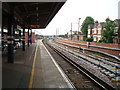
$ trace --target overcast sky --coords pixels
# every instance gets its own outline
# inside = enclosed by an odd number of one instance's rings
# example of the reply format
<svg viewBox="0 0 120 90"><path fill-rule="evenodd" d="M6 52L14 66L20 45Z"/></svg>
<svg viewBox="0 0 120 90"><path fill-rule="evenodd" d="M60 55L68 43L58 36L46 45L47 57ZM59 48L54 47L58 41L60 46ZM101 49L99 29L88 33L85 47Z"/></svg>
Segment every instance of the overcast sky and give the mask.
<svg viewBox="0 0 120 90"><path fill-rule="evenodd" d="M72 30L77 30L78 26L78 18L81 18L80 23L81 25L82 23L86 17L86 16L90 16L94 18L94 20L98 20L100 22L104 22L107 17L108 17L112 20L114 20L118 18L118 3L120 0L67 0L66 2L60 10L49 24L46 28L47 29L43 29L35 30L40 33L38 34L47 35L56 35L56 30L60 31L57 33L62 34L66 34L69 30L70 32L71 26L71 22L73 26Z"/></svg>

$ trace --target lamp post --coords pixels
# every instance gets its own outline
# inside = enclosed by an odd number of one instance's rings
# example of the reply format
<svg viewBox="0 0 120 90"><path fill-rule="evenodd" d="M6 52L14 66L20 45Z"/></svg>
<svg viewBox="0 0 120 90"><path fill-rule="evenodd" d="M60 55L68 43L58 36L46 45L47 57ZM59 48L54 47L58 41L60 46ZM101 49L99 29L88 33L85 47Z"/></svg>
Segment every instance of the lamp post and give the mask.
<svg viewBox="0 0 120 90"><path fill-rule="evenodd" d="M72 39L72 22L71 24L71 41Z"/></svg>
<svg viewBox="0 0 120 90"><path fill-rule="evenodd" d="M78 25L78 30L77 33L78 31L77 37L78 35L78 42L79 40L79 33L80 21L81 18L79 18L77 23ZM72 39L72 27L73 23L71 23L71 41ZM74 23L76 23L75 21Z"/></svg>
<svg viewBox="0 0 120 90"><path fill-rule="evenodd" d="M81 18L79 18L78 21L78 42L79 40L79 33L80 21Z"/></svg>

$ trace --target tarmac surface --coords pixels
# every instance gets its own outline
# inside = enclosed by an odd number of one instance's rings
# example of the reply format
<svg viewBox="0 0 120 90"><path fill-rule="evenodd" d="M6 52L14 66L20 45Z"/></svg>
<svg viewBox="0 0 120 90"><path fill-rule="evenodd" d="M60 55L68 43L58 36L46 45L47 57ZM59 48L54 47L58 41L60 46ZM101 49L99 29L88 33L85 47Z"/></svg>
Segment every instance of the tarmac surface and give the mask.
<svg viewBox="0 0 120 90"><path fill-rule="evenodd" d="M71 83L59 66L50 54L44 45L43 46L42 40L40 40L35 43L31 45L29 46L31 47L26 47L26 51L22 51L22 49L20 48L16 50L14 60L14 64L11 64L7 63L7 55L3 53L2 62L2 88L73 88Z"/></svg>

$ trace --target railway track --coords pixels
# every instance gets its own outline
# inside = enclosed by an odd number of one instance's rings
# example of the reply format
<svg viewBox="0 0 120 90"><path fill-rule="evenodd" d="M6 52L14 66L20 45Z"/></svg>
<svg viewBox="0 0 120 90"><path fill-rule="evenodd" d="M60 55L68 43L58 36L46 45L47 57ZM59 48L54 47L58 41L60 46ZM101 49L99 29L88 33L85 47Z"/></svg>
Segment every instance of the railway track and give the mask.
<svg viewBox="0 0 120 90"><path fill-rule="evenodd" d="M76 42L77 43L73 42L63 41L59 41L55 40L56 42L67 46L76 48L81 49L79 48L92 52L90 51L95 52L105 55L103 56L108 56L115 60L116 64L117 62L120 63L120 58L117 57L106 53L104 53L100 51L89 49L88 49L85 47L78 46L80 45L80 44ZM115 62L113 61L111 61L111 62ZM109 60L110 62L110 58ZM83 43L83 45L84 45L84 44ZM104 59L105 59L105 58L104 57ZM107 59L106 58L106 60L107 60Z"/></svg>
<svg viewBox="0 0 120 90"><path fill-rule="evenodd" d="M63 44L63 43L69 45L73 46L71 47L76 46L77 48L82 47L80 48L84 49L88 51L96 52L102 54L106 56L113 57L111 58L117 59L115 61L119 62L120 61L120 57L119 59L118 57L108 53L106 53L100 50L101 51L98 50L90 49L86 48L90 46L91 47L96 47L104 49L104 48L107 49L115 51L114 50L120 51L120 49L114 48L105 47L97 46L89 45L89 43L87 43L87 44L83 42L84 44L79 43L75 41L74 43L74 41L64 40L54 40L57 42ZM81 47L81 45L82 45L82 46ZM116 53L117 53L117 52L116 51Z"/></svg>
<svg viewBox="0 0 120 90"><path fill-rule="evenodd" d="M63 52L59 49L57 48L59 47L52 46L53 42L52 44L48 43L46 44L52 49L61 57L68 62L74 67L81 72L85 74L83 75L86 75L88 77L96 84L101 88L105 90L115 90L115 87L112 86L108 83L107 83L99 78L95 75L81 66L77 63L75 62L70 58L65 55L65 53L61 53ZM65 50L64 49L64 51L65 51ZM77 57L77 56L76 55L76 57Z"/></svg>
<svg viewBox="0 0 120 90"><path fill-rule="evenodd" d="M53 45L55 45L59 48L63 49L70 53L72 54L70 55L74 55L78 57L83 59L83 61L86 61L92 64L94 64L95 67L99 67L100 68L96 68L106 75L112 80L114 80L119 81L120 75L120 63L114 62L109 61L104 59L98 58L91 55L85 54L86 53L81 53L78 51L68 50L63 47L56 44ZM77 48L76 46L64 44L68 46L68 47L72 47ZM114 79L117 78L119 79Z"/></svg>

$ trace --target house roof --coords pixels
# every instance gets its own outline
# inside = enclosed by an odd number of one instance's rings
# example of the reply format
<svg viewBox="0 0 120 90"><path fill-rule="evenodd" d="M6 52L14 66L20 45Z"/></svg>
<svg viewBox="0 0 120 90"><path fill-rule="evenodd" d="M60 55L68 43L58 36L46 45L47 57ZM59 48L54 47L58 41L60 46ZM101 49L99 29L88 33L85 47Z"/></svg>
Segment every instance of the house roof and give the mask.
<svg viewBox="0 0 120 90"><path fill-rule="evenodd" d="M94 25L90 24L92 25L88 25L88 29L90 29L97 28L102 26L103 27L105 23L106 22L101 22L99 23L95 23Z"/></svg>
<svg viewBox="0 0 120 90"><path fill-rule="evenodd" d="M103 27L105 23L106 22L100 22L100 25Z"/></svg>
<svg viewBox="0 0 120 90"><path fill-rule="evenodd" d="M120 26L120 19L115 19L117 20L114 20L117 25Z"/></svg>
<svg viewBox="0 0 120 90"><path fill-rule="evenodd" d="M92 24L88 25L88 29L92 29L94 26L95 25Z"/></svg>

